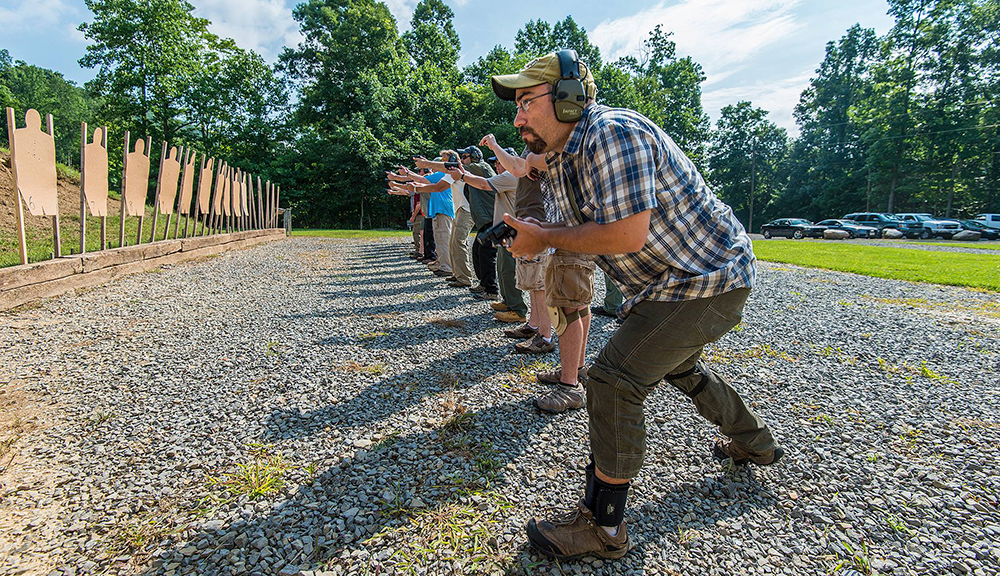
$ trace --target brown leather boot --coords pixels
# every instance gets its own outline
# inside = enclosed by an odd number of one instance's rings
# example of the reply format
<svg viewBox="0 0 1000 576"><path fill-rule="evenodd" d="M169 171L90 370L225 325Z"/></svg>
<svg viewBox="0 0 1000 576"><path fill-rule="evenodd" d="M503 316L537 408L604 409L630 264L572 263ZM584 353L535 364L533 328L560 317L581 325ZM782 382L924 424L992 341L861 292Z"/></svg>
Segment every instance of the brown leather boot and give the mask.
<svg viewBox="0 0 1000 576"><path fill-rule="evenodd" d="M628 551L630 547L626 524L622 522L618 528L618 534L613 537L595 522L593 515L581 500L575 509L550 521L533 519L528 524L526 529L531 545L544 555L562 560L575 558L587 555L592 555L608 559L622 558Z"/></svg>
<svg viewBox="0 0 1000 576"><path fill-rule="evenodd" d="M777 462L784 456L784 451L780 446L774 449L763 453L753 453L736 445L730 438L721 438L716 440L713 446L713 456L721 462L731 458L733 465L744 465L750 462L763 466L767 466Z"/></svg>

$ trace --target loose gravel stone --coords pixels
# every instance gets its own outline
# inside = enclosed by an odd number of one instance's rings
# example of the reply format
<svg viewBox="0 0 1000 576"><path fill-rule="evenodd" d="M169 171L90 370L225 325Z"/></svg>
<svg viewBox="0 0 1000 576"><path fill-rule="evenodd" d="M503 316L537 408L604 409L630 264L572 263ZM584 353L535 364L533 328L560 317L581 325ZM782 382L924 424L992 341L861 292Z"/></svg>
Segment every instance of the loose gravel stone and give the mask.
<svg viewBox="0 0 1000 576"><path fill-rule="evenodd" d="M741 325L704 351L707 360L722 371L774 430L788 457L775 467L726 469L710 457L715 432L671 386L659 385L646 402L647 463L633 485L626 519L635 548L622 560L554 563L529 551L523 529L530 517L565 510L581 496L588 449L585 411L552 416L536 411L531 400L548 389L526 378L536 360L555 366L558 353L528 358L516 354L486 304L447 284L407 257L403 240L352 241L295 238L135 276L1 317L0 391L23 390L41 419L17 440L14 462L0 477L0 574L125 574L482 574L822 574L841 566L840 573L1000 575L1000 476L996 454L1000 441L1000 308L995 294L763 263ZM239 490L239 479L262 466L281 471L281 486L262 496ZM619 324L595 315L587 350L591 361ZM598 273L596 301L604 296Z"/></svg>

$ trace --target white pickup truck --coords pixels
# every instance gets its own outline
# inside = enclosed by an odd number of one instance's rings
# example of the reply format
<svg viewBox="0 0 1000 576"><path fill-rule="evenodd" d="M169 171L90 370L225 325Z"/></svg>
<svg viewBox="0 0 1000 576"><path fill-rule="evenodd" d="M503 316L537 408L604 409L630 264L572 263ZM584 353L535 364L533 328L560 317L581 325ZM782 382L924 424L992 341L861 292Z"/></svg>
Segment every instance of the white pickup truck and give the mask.
<svg viewBox="0 0 1000 576"><path fill-rule="evenodd" d="M928 239L938 236L948 239L963 230L961 224L955 220L943 220L935 219L931 214L923 213L899 213L894 216L903 221L904 227L900 230L908 237Z"/></svg>

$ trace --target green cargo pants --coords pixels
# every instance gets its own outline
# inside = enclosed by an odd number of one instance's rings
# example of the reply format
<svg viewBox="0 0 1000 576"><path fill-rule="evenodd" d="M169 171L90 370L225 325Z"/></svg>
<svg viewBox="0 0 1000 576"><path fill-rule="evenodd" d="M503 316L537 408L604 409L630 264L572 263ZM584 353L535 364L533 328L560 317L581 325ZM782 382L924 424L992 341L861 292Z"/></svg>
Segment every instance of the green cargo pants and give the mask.
<svg viewBox="0 0 1000 576"><path fill-rule="evenodd" d="M659 381L665 379L691 398L699 413L717 426L740 447L756 453L766 452L775 448L775 441L764 422L752 412L723 376L711 369L700 358L704 346L718 339L740 322L749 289L737 289L714 297L678 302L643 301L633 307L620 327L602 350L588 374L587 399L591 448L596 465L601 472L614 478L629 479L637 475L644 460L646 445L643 405L645 398Z"/></svg>
<svg viewBox="0 0 1000 576"><path fill-rule="evenodd" d="M522 316L526 316L528 309L524 301L522 291L516 287L515 274L515 260L506 247L500 246L497 251L497 273L500 295L503 303L507 305L509 310L514 311Z"/></svg>

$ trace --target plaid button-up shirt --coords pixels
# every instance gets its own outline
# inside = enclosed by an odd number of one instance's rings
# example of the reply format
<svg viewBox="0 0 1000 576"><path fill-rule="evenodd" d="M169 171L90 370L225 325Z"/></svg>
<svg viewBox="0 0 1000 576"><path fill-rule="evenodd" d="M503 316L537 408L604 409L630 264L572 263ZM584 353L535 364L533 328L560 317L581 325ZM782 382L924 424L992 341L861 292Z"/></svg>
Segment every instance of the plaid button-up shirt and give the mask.
<svg viewBox="0 0 1000 576"><path fill-rule="evenodd" d="M561 152L548 153L546 160L557 203L568 225L575 226L591 220L604 225L648 210L652 210L649 230L644 247L636 253L597 256L597 262L622 290L625 300L619 313L624 315L641 300L676 301L709 297L743 287L752 287L755 280L755 260L750 238L728 205L719 200L707 186L694 165L669 137L649 119L634 111L591 105L585 111ZM579 211L574 209L570 196L574 198Z"/></svg>

